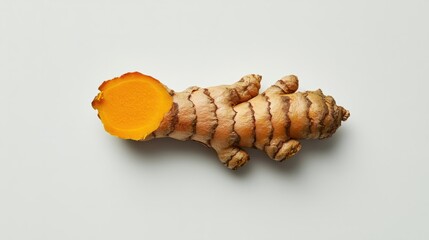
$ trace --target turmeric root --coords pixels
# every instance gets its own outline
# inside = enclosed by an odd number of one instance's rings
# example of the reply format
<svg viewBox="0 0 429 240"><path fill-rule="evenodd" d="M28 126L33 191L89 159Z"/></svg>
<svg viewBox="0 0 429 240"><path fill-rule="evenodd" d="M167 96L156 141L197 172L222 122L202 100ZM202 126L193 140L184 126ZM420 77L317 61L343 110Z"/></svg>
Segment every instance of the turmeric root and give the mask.
<svg viewBox="0 0 429 240"><path fill-rule="evenodd" d="M156 138L169 137L180 140L194 140L202 143L216 151L221 162L229 168L235 170L248 162L249 156L241 147L247 147L256 148L266 152L269 157L276 161L282 161L295 155L302 148L299 139L321 139L330 137L349 116L350 112L338 105L331 96L325 96L320 89L315 91L297 92L298 86L298 80L296 76L291 75L282 78L264 92L259 95L261 76L253 74L245 76L232 85L225 85L205 88L191 87L182 92L175 92L162 84L157 80L149 76L136 72L125 74L120 77L104 82L99 88L100 92L92 102L93 108L98 110L98 115L103 123L105 130L111 134L124 139L145 140Z"/></svg>

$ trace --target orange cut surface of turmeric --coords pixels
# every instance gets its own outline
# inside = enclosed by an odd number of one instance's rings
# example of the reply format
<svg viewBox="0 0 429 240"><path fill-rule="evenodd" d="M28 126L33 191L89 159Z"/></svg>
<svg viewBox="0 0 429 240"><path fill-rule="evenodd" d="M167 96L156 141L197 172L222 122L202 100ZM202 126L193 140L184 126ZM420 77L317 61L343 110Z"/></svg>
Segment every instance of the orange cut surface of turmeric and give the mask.
<svg viewBox="0 0 429 240"><path fill-rule="evenodd" d="M94 99L92 103L93 108L98 110L98 113L106 131L115 136L125 139L141 140L146 138L146 136L158 128L164 116L171 108L173 101L171 96L163 85L157 80L149 76L135 72L125 74L120 77L104 82L99 88L100 92Z"/></svg>

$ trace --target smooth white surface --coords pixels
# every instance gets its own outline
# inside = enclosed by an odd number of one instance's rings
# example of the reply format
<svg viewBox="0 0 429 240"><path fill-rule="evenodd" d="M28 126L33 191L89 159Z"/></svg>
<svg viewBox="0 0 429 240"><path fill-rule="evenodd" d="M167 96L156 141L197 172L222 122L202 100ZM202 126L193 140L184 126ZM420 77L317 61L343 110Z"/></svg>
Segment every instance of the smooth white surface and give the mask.
<svg viewBox="0 0 429 240"><path fill-rule="evenodd" d="M0 5L0 131L0 239L330 239L429 239L429 153L428 75L429 65L429 1L91 1L2 1ZM173 89L180 90L192 85L206 86L231 83L248 73L262 74L264 89L286 74L299 75L301 90L321 88L351 111L351 117L330 140L305 142L302 151L293 161L277 164L259 151L250 150L252 161L237 172L230 171L219 163L214 152L197 143L163 140L141 143L123 141L107 135L90 104L100 83L129 71L139 71L154 76Z"/></svg>

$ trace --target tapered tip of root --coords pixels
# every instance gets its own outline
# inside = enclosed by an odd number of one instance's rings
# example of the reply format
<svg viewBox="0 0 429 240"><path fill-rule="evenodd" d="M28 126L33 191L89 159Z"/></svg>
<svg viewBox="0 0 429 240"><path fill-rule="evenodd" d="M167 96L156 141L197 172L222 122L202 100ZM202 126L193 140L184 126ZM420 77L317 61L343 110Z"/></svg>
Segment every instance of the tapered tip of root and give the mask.
<svg viewBox="0 0 429 240"><path fill-rule="evenodd" d="M257 74L249 74L244 76L243 76L241 80L241 81L250 82L250 83L255 82L260 83L262 79L262 76Z"/></svg>
<svg viewBox="0 0 429 240"><path fill-rule="evenodd" d="M339 108L341 108L342 120L342 121L346 121L350 116L350 112L349 111L342 107Z"/></svg>

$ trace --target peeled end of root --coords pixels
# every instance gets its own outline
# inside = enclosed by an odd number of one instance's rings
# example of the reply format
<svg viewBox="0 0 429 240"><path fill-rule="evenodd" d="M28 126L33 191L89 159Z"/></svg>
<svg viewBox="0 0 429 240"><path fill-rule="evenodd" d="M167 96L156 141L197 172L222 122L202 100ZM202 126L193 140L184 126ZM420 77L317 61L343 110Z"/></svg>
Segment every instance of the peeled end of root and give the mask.
<svg viewBox="0 0 429 240"><path fill-rule="evenodd" d="M98 111L98 115L102 122L106 131L113 135L124 139L141 140L146 138L147 136L158 128L165 114L171 109L173 102L172 96L168 92L164 85L157 80L149 76L137 72L125 74L118 78L106 81L101 84L99 88L100 91L92 102L92 107Z"/></svg>

